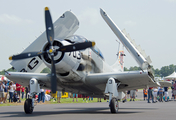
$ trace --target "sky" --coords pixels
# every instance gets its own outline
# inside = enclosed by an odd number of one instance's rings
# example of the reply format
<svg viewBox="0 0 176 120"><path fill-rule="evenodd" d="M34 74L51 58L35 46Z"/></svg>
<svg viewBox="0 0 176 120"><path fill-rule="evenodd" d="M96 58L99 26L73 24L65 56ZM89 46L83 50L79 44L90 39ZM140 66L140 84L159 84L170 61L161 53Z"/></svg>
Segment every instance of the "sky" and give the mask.
<svg viewBox="0 0 176 120"><path fill-rule="evenodd" d="M10 62L8 59L11 55L17 54L21 52L41 34L45 30L44 15L44 9L46 6L49 7L52 16L53 22L57 20L65 11L72 11L77 17L80 23L79 28L74 34L83 36L89 40L93 40L102 52L105 58L105 60L110 66L115 62L117 58L116 54L118 50L119 43L115 41L119 39L117 38L103 19L100 14L100 8L104 9L106 12L121 30L124 29L130 34L131 38L135 40L136 44L141 46L142 49L145 50L146 54L149 55L152 61L151 65L156 69L156 68L160 69L161 67L170 65L171 64L176 64L176 58L175 51L176 39L175 35L176 29L176 0L107 0L63 0L5 0L0 0L0 58L0 71L11 67ZM128 68L132 66L138 66L137 62L133 59L131 55L125 50L126 58L125 56L124 66Z"/></svg>

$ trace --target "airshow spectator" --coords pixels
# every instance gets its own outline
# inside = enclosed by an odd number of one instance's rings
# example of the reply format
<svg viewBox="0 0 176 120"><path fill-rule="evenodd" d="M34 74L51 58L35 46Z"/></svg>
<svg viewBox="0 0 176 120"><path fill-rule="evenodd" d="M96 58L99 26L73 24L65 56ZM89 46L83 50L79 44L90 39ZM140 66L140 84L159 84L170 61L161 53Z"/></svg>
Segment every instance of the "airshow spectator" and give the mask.
<svg viewBox="0 0 176 120"><path fill-rule="evenodd" d="M38 104L41 100L44 104L45 100L45 94L44 89L40 89L40 92L38 96Z"/></svg>
<svg viewBox="0 0 176 120"><path fill-rule="evenodd" d="M77 103L78 101L78 94L74 93L73 94L73 101L74 103L74 98L76 98Z"/></svg>
<svg viewBox="0 0 176 120"><path fill-rule="evenodd" d="M24 93L25 87L23 86L21 86L21 90L22 98L21 96L22 100L24 97Z"/></svg>
<svg viewBox="0 0 176 120"><path fill-rule="evenodd" d="M19 102L21 102L21 85L17 83L16 82L16 87L17 97L19 98Z"/></svg>
<svg viewBox="0 0 176 120"><path fill-rule="evenodd" d="M12 85L15 93L16 87L16 83L12 81Z"/></svg>
<svg viewBox="0 0 176 120"><path fill-rule="evenodd" d="M27 100L28 96L29 91L27 85L25 88L25 97Z"/></svg>
<svg viewBox="0 0 176 120"><path fill-rule="evenodd" d="M82 95L83 99L83 103L86 97L86 103L88 103L87 99L88 101L88 96L87 96L83 94ZM101 100L100 99L100 101L101 101Z"/></svg>
<svg viewBox="0 0 176 120"><path fill-rule="evenodd" d="M132 101L132 98L134 102L135 100L134 101L136 94L136 89L132 90L130 90L130 99L131 97L130 101Z"/></svg>
<svg viewBox="0 0 176 120"><path fill-rule="evenodd" d="M4 90L5 86L2 81L1 79L0 81L0 104L2 104L4 99Z"/></svg>
<svg viewBox="0 0 176 120"><path fill-rule="evenodd" d="M61 103L60 98L61 100L62 93L59 91L57 91L57 102L60 103Z"/></svg>
<svg viewBox="0 0 176 120"><path fill-rule="evenodd" d="M158 88L156 86L154 89L153 87L153 92L154 102L157 102L158 90Z"/></svg>
<svg viewBox="0 0 176 120"><path fill-rule="evenodd" d="M93 102L93 97L90 97L89 95L89 101L92 100Z"/></svg>
<svg viewBox="0 0 176 120"><path fill-rule="evenodd" d="M130 90L128 90L127 93L127 99L131 98L130 97Z"/></svg>
<svg viewBox="0 0 176 120"><path fill-rule="evenodd" d="M154 88L150 87L149 86L148 93L148 103L150 103L150 96L152 98L152 102L155 103L153 99L153 95L152 90Z"/></svg>
<svg viewBox="0 0 176 120"><path fill-rule="evenodd" d="M176 99L176 80L175 83L173 84L174 92L173 90L174 98L174 102Z"/></svg>
<svg viewBox="0 0 176 120"><path fill-rule="evenodd" d="M144 101L147 100L147 94L148 92L146 88L145 89L144 87L143 92Z"/></svg>
<svg viewBox="0 0 176 120"><path fill-rule="evenodd" d="M8 83L7 80L4 80L4 86L5 84L4 93L4 103L8 102L7 101L8 90L8 86L10 86L6 83Z"/></svg>
<svg viewBox="0 0 176 120"><path fill-rule="evenodd" d="M164 87L164 97L166 103L168 100L168 87Z"/></svg>
<svg viewBox="0 0 176 120"><path fill-rule="evenodd" d="M13 82L12 80L9 84L9 103L12 102L13 102L13 97L14 89Z"/></svg>
<svg viewBox="0 0 176 120"><path fill-rule="evenodd" d="M101 98L98 98L98 102L101 102Z"/></svg>
<svg viewBox="0 0 176 120"><path fill-rule="evenodd" d="M160 87L159 92L159 101L162 102L163 102L163 89L164 88Z"/></svg>

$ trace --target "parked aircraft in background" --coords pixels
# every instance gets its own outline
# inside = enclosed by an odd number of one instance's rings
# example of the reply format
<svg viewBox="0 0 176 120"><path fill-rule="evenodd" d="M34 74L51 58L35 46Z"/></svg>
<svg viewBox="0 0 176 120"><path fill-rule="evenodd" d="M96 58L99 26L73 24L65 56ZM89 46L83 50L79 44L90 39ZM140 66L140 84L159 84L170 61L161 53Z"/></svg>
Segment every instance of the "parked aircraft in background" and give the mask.
<svg viewBox="0 0 176 120"><path fill-rule="evenodd" d="M147 57L140 47L135 46L133 41L130 39L129 35L119 29L115 24L105 12L104 10L100 9L100 12L103 18L122 43L137 62L142 69L139 71L131 71L123 72L123 61L124 53L123 49L119 49L118 60L113 64L115 65L109 66L105 61L102 52L95 46L95 42L90 41L83 37L77 35L73 35L78 28L79 22L75 15L70 11L66 11L53 25L49 10L46 6L45 13L46 31L40 36L27 48L20 54L11 56L9 59L12 60L11 65L20 72L6 72L6 76L10 79L24 86L30 85L30 97L25 101L24 108L25 113L29 114L33 112L34 106L34 98L35 94L39 93L41 88L47 89L51 89L52 93L55 94L57 90L64 92L69 92L88 95L87 96L104 98L105 97L109 98L109 106L112 113L118 112L119 104L118 106L118 101L124 97L123 91L148 87L155 86L159 85L154 79L151 69L150 63L151 63L150 57ZM46 74L38 73L43 69L45 65L51 69L51 74Z"/></svg>

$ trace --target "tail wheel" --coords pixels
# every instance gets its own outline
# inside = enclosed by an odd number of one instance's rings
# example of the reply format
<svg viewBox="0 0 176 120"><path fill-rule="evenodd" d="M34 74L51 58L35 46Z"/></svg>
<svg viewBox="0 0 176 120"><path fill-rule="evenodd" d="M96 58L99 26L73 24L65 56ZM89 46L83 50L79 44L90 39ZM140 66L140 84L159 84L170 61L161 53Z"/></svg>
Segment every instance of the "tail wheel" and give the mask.
<svg viewBox="0 0 176 120"><path fill-rule="evenodd" d="M24 110L26 114L31 114L32 113L34 108L32 106L32 99L29 99L25 100L24 106Z"/></svg>
<svg viewBox="0 0 176 120"><path fill-rule="evenodd" d="M110 107L111 113L117 113L118 112L118 108L119 108L118 102L116 98L112 98L110 103Z"/></svg>

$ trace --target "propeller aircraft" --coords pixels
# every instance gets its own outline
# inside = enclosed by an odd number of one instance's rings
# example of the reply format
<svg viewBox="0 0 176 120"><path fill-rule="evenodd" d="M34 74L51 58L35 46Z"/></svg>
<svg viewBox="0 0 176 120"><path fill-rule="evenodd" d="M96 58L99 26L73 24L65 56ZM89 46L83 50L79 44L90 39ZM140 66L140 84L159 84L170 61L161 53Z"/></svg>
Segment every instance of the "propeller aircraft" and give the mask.
<svg viewBox="0 0 176 120"><path fill-rule="evenodd" d="M90 41L83 37L77 35L73 35L78 28L79 22L75 15L70 11L66 11L53 25L51 17L48 6L45 9L45 21L46 31L40 36L31 44L20 54L9 57L10 60L12 60L11 65L19 72L6 72L6 77L24 86L30 85L30 97L25 101L24 106L24 110L26 114L32 114L34 107L34 98L36 94L40 92L40 88L51 89L53 95L55 95L56 91L69 92L88 95L87 96L103 98L109 98L109 105L111 113L117 113L119 106L118 100L119 101L125 96L124 91L134 89L144 88L159 85L155 80L152 72L150 63L151 63L150 57L146 57L145 52L139 49L125 32L120 30L102 8L100 11L101 15L105 21L137 62L142 69L139 71L123 71L123 63L124 51L119 49L118 57L117 61L110 67L105 61L102 53L97 47L93 41ZM38 73L43 69L45 65L52 70L50 74Z"/></svg>

